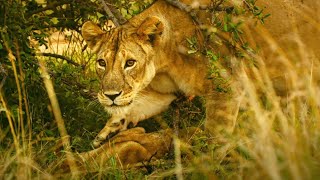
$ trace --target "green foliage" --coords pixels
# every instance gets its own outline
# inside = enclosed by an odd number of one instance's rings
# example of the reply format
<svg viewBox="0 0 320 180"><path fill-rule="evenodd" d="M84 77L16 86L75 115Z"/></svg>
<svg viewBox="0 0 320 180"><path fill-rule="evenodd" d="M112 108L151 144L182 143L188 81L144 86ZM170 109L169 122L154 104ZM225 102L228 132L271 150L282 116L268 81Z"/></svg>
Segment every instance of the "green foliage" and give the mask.
<svg viewBox="0 0 320 180"><path fill-rule="evenodd" d="M243 29L243 24L247 21L256 20L261 23L264 23L264 21L270 14L265 15L263 12L263 8L258 7L255 0L246 0L242 3L238 4L224 0L213 1L210 7L206 10L211 16L210 21L205 23L200 21L203 19L197 19L196 15L192 18L196 19L196 22L205 24L205 28L203 28L203 33L205 36L206 41L204 45L200 46L199 45L201 41L194 37L187 38L186 40L189 47L188 54L200 53L209 59L211 68L208 73L208 78L213 80L217 91L222 92L229 92L230 88L229 89L230 79L225 75L232 70L231 63L231 57L233 56L238 58L238 60L245 60L252 62L253 57L250 55L255 53L254 48L250 47L248 42L245 41Z"/></svg>
<svg viewBox="0 0 320 180"><path fill-rule="evenodd" d="M129 19L133 17L133 16L138 14L143 10L149 6L155 0L143 0L139 1L123 0L121 1L117 0L113 0L113 4L117 7L124 18Z"/></svg>
<svg viewBox="0 0 320 180"><path fill-rule="evenodd" d="M41 141L44 138L59 138L47 93L44 87L38 64L35 47L44 45L48 49L48 43L47 39L50 35L52 31L75 30L77 33L85 20L92 19L98 19L97 13L103 10L96 7L99 6L93 1L57 1L51 2L30 0L20 1L12 0L14 1L1 1L0 6L0 62L1 68L0 75L0 79L3 84L0 95L4 98L6 105L11 114L17 135L23 130L18 128L24 120L25 127L28 121L32 121L32 136ZM97 102L92 103L92 95L96 87L96 78L90 75L90 68L86 61L78 67L59 61L54 58L47 58L50 76L54 83L56 92L58 97L65 120L72 135L82 135L80 131L86 130L92 133L97 132L96 123L102 120L99 124L103 125L108 116L104 112ZM0 111L0 119L1 129L9 129L8 117L5 111ZM0 143L1 146L9 146L12 142L8 137ZM76 147L81 147L78 151L83 151L84 147L74 143ZM4 131L9 138L11 135L10 131ZM82 137L84 141L90 139ZM88 122L88 119L94 119ZM72 123L76 124L71 126Z"/></svg>
<svg viewBox="0 0 320 180"><path fill-rule="evenodd" d="M195 37L190 37L192 38L188 38L186 39L188 43L189 47L189 49L187 53L189 54L193 54L197 52L198 51L198 47L197 40Z"/></svg>
<svg viewBox="0 0 320 180"><path fill-rule="evenodd" d="M264 23L265 19L271 15L272 14L264 14L263 11L264 9L256 5L256 1L258 0L248 0L244 1L244 2L246 6L256 19L257 19L262 23Z"/></svg>

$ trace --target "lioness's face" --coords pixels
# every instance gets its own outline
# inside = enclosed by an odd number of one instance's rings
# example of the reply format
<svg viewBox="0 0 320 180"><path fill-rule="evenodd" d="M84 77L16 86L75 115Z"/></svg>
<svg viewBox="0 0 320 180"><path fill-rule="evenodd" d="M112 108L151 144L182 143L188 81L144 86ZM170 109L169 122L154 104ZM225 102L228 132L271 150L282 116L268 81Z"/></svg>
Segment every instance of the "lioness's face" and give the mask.
<svg viewBox="0 0 320 180"><path fill-rule="evenodd" d="M96 70L101 83L101 88L98 94L98 98L101 104L111 113L122 113L127 110L142 90L151 82L155 75L156 71L153 61L155 54L152 42L148 40L148 35L142 33L145 37L138 33L139 27L137 30L131 29L127 29L120 27L112 30L106 33L94 24L90 22L84 24L82 32L85 39L90 48L91 48L97 53Z"/></svg>
<svg viewBox="0 0 320 180"><path fill-rule="evenodd" d="M111 36L119 39L106 42L102 46L97 55L96 68L97 73L101 81L101 90L98 95L99 102L109 109L109 111L129 106L134 100L138 93L149 84L155 75L155 70L153 62L149 60L152 59L152 48L148 47L138 43L139 41L134 37L125 37L125 38L117 36L118 32L114 32Z"/></svg>

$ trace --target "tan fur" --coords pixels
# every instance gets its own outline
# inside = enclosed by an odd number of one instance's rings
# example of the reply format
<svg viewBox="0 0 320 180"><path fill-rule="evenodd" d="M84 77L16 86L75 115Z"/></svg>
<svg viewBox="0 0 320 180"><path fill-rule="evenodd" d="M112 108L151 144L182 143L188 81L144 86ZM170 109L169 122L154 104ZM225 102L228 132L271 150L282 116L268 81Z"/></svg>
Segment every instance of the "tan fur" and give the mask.
<svg viewBox="0 0 320 180"><path fill-rule="evenodd" d="M140 121L155 115L166 109L171 102L176 98L173 93L180 91L189 96L198 95L206 97L207 107L207 117L206 126L210 131L231 130L233 122L231 114L235 114L236 106L231 106L230 103L235 103L231 93L216 92L211 80L207 79L208 71L208 64L207 59L200 55L188 55L180 50L187 48L186 38L194 36L200 37L198 28L188 14L166 3L165 1L159 0L146 10L133 18L129 22L122 26L105 33L96 25L91 22L87 22L83 25L82 32L83 36L89 47L97 53L97 59L101 59L105 61L107 67L101 67L97 62L97 73L101 81L101 90L98 96L99 100L106 110L112 114L112 118L107 123L103 130L98 135L94 143L96 147L112 132L125 130L131 122L134 126ZM135 64L132 68L125 68L126 61L131 59L137 60ZM107 97L111 95L118 95L113 101ZM229 129L226 129L226 124L228 124ZM203 1L203 3L207 3L211 1ZM116 106L112 105L113 102Z"/></svg>
<svg viewBox="0 0 320 180"><path fill-rule="evenodd" d="M116 160L119 160L122 165L134 164L140 162L147 161L154 157L155 158L159 158L163 157L167 153L168 153L171 147L172 137L172 130L170 129L165 130L154 133L145 133L145 129L139 127L137 128L133 128L127 131L121 132L111 139L110 138L110 143L106 143L97 149L79 154L80 159L86 164L90 163L94 164L96 162L102 163L106 163L110 157L116 157Z"/></svg>
<svg viewBox="0 0 320 180"><path fill-rule="evenodd" d="M172 128L150 133L146 133L144 129L140 127L136 127L119 133L110 139L109 142L102 145L98 148L90 151L79 153L74 153L73 156L77 162L78 168L88 171L96 171L107 165L109 166L112 158L121 168L140 167L144 167L153 163L157 159L161 159L171 151L173 147L173 139L174 137ZM199 136L203 136L204 132L197 128L192 127L182 130L179 134L179 139L184 142L182 147L181 145L181 152L187 159L189 155L193 155L189 148L194 142L191 137ZM65 173L69 171L69 166L67 161L63 156L49 166L54 168L52 169L57 169L61 170Z"/></svg>

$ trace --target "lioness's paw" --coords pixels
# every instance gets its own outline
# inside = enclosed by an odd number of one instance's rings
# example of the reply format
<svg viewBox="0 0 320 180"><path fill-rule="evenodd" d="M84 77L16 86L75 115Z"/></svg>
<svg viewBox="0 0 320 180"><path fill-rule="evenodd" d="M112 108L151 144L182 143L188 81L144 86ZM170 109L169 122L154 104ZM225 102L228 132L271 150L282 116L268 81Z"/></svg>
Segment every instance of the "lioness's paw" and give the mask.
<svg viewBox="0 0 320 180"><path fill-rule="evenodd" d="M99 136L95 137L95 138L93 142L93 147L96 148L100 147L105 140L107 138L103 138L102 136Z"/></svg>
<svg viewBox="0 0 320 180"><path fill-rule="evenodd" d="M117 134L118 132L123 131L127 129L127 124L125 119L121 118L114 117L108 121L104 128L100 131L96 137L93 142L93 146L96 148L100 147L101 145L105 140L110 138Z"/></svg>

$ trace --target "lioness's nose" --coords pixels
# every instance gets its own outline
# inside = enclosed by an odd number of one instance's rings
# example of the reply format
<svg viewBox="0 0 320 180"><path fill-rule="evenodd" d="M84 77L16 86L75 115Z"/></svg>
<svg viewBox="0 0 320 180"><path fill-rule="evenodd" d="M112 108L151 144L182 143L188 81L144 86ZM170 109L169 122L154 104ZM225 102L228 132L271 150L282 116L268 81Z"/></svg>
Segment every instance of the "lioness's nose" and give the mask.
<svg viewBox="0 0 320 180"><path fill-rule="evenodd" d="M113 101L123 92L121 91L118 93L111 93L105 92L104 95L111 99Z"/></svg>

